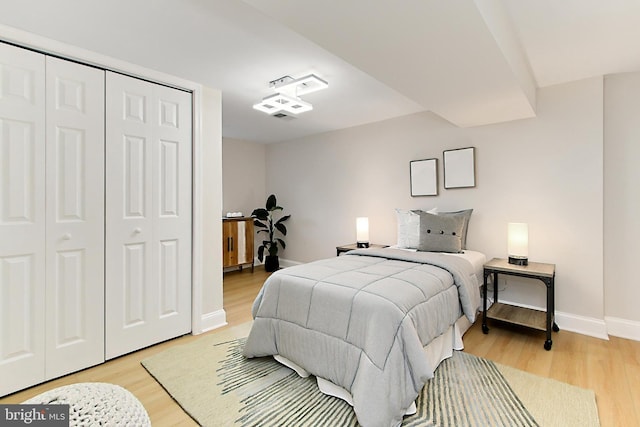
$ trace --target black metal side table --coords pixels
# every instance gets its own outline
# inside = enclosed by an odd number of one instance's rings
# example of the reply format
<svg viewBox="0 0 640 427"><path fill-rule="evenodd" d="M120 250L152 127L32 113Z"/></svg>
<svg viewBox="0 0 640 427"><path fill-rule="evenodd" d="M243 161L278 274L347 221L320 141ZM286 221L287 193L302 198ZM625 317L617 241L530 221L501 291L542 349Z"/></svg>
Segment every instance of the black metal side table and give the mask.
<svg viewBox="0 0 640 427"><path fill-rule="evenodd" d="M488 334L487 319L493 319L507 323L518 325L546 332L546 340L543 347L549 351L552 346L552 331L558 332L559 328L555 322L555 265L543 263L530 263L526 266L509 264L506 259L495 258L484 264L483 301L483 307L482 330L484 334ZM545 311L526 308L498 302L498 274L510 275L540 280L545 284L547 293L546 298L547 306ZM488 296L487 281L489 275L493 275L494 293L494 301L491 308L487 311L487 300Z"/></svg>

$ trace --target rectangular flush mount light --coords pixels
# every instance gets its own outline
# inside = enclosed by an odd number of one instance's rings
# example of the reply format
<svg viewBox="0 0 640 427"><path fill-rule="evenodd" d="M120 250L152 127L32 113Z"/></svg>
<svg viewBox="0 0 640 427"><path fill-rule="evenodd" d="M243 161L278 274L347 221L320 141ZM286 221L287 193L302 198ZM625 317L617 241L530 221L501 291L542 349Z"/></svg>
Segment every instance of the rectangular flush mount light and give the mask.
<svg viewBox="0 0 640 427"><path fill-rule="evenodd" d="M265 98L259 103L253 105L254 109L270 114L274 114L280 111L285 111L294 114L305 112L313 109L312 105L297 98L280 93L275 94Z"/></svg>
<svg viewBox="0 0 640 427"><path fill-rule="evenodd" d="M324 89L328 87L328 82L312 74L306 76L283 83L274 85L274 89L279 92L283 92L291 94L295 96L300 96L320 90Z"/></svg>

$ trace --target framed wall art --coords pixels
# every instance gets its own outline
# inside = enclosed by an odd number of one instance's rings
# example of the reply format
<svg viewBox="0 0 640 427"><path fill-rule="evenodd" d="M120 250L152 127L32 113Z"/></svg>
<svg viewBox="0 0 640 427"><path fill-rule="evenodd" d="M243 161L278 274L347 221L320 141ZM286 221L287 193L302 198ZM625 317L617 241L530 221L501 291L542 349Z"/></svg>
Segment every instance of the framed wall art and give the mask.
<svg viewBox="0 0 640 427"><path fill-rule="evenodd" d="M475 187L475 148L472 147L443 151L444 183L444 189L462 188Z"/></svg>
<svg viewBox="0 0 640 427"><path fill-rule="evenodd" d="M436 157L431 159L426 159L410 161L410 180L411 196L434 196L438 195L438 180L437 161Z"/></svg>

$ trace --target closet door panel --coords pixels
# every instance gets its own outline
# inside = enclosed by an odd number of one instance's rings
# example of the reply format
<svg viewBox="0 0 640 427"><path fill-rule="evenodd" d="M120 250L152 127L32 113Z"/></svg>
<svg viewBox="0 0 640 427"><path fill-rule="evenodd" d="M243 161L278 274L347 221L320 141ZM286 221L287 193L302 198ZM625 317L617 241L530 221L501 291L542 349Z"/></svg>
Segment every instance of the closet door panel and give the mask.
<svg viewBox="0 0 640 427"><path fill-rule="evenodd" d="M191 320L191 94L112 73L107 73L107 176L106 305L106 357L111 358L189 332Z"/></svg>
<svg viewBox="0 0 640 427"><path fill-rule="evenodd" d="M44 56L27 50L0 43L0 379L0 396L44 380L45 336L44 328L45 298L45 62Z"/></svg>
<svg viewBox="0 0 640 427"><path fill-rule="evenodd" d="M152 203L156 218L156 224L154 240L153 262L157 268L154 274L160 287L159 291L161 298L159 302L161 328L166 329L172 337L191 331L191 224L192 130L191 94L159 85L154 85L154 102L157 109L155 117L153 158L154 192Z"/></svg>
<svg viewBox="0 0 640 427"><path fill-rule="evenodd" d="M46 90L47 94L46 117L47 141L46 195L47 217L46 235L47 257L46 271L47 279L47 344L46 375L48 379L104 362L104 79L105 71L48 56L46 60L47 76Z"/></svg>
<svg viewBox="0 0 640 427"><path fill-rule="evenodd" d="M107 72L106 119L108 124L106 132L106 257L105 296L106 300L105 333L105 357L109 359L151 344L150 331L153 327L152 306L146 302L153 298L154 290L151 281L151 258L150 249L153 232L151 180L151 125L149 118L152 89L149 84L124 76Z"/></svg>

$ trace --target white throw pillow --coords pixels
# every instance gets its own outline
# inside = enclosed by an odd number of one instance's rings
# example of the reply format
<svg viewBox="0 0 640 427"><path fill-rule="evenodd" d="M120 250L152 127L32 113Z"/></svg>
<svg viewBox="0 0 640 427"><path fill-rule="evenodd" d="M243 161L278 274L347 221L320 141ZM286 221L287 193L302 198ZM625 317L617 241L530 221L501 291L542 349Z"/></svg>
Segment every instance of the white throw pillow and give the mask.
<svg viewBox="0 0 640 427"><path fill-rule="evenodd" d="M420 210L409 210L396 208L397 224L397 247L404 248L415 249L419 246L420 240L420 216L419 214ZM433 214L437 214L437 206L426 212Z"/></svg>

